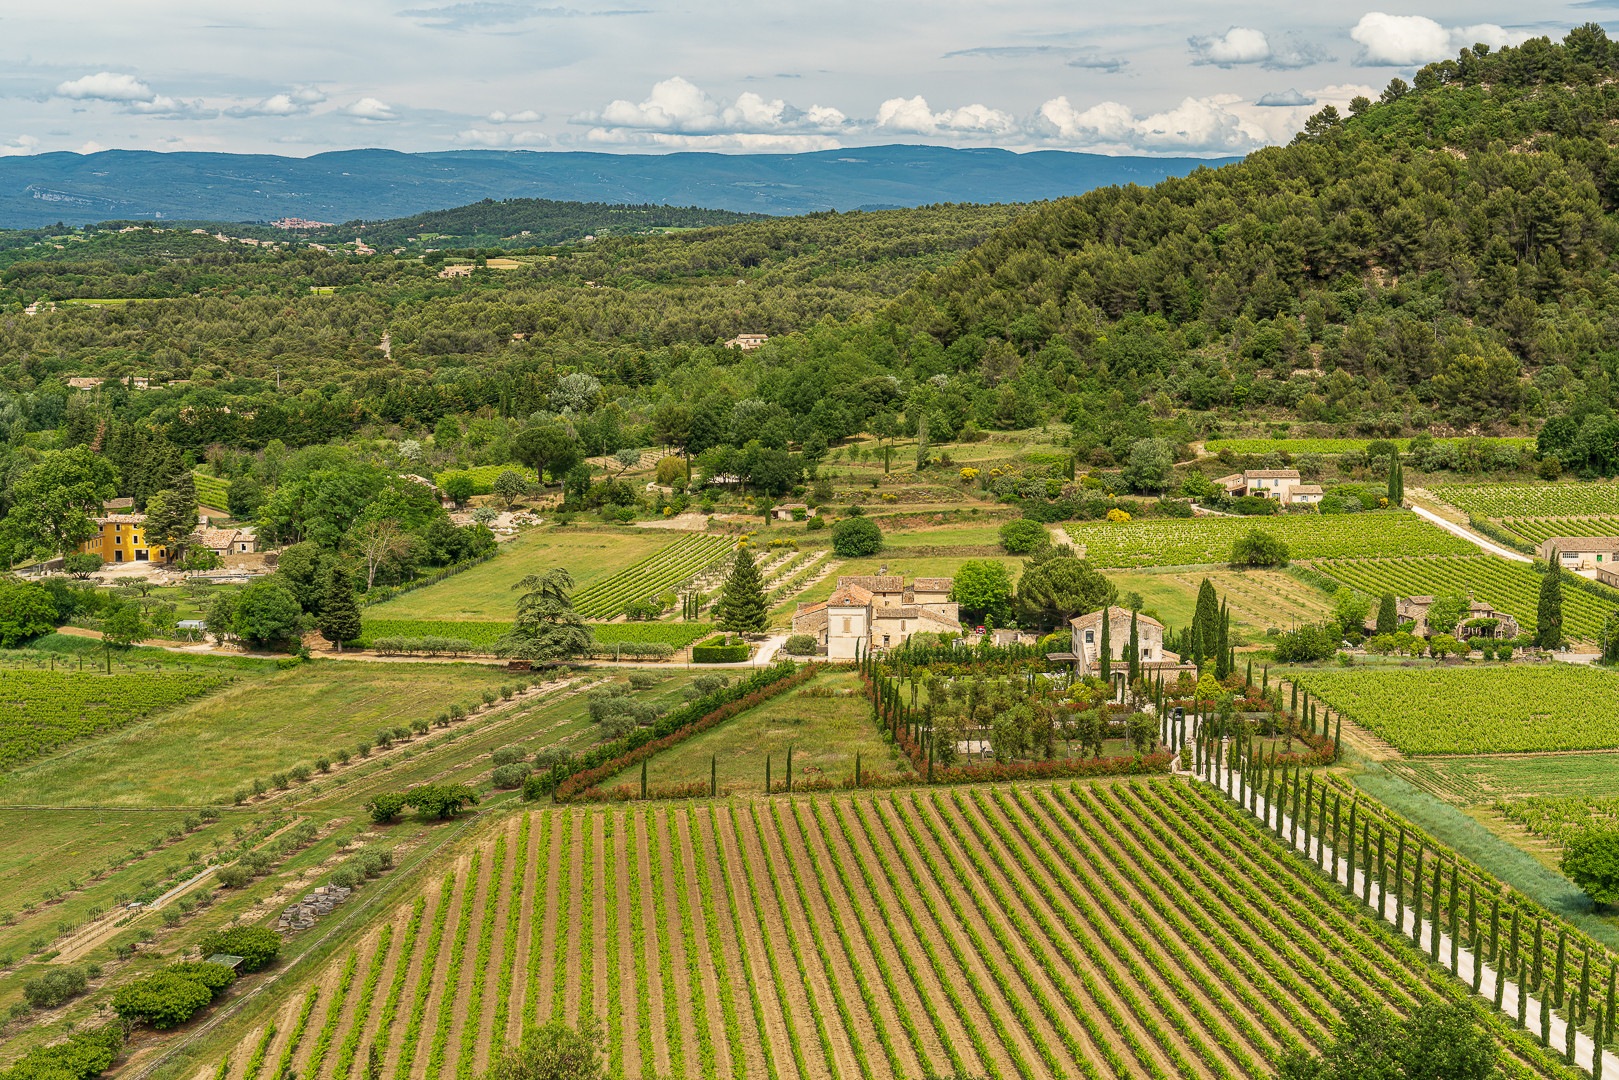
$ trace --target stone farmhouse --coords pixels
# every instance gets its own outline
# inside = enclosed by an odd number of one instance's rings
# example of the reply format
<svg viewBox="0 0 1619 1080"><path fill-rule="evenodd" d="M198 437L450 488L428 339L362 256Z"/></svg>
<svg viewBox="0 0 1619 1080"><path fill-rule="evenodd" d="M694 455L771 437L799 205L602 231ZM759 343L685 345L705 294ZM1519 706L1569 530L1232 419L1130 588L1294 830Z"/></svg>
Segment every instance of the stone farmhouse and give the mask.
<svg viewBox="0 0 1619 1080"><path fill-rule="evenodd" d="M1110 606L1102 610L1079 616L1070 620L1072 646L1070 652L1048 654L1048 659L1074 663L1076 675L1099 675L1103 635L1103 619L1107 619L1109 655L1114 664L1127 666L1132 611L1116 606ZM1144 671L1163 672L1167 675L1196 670L1194 665L1184 662L1178 654L1164 648L1164 624L1149 616L1137 614L1136 618L1140 666Z"/></svg>
<svg viewBox="0 0 1619 1080"><path fill-rule="evenodd" d="M1565 570L1575 571L1599 569L1614 570L1619 560L1619 537L1583 537L1555 536L1546 538L1538 546L1538 555L1542 561L1549 561L1553 551L1557 552L1559 564Z"/></svg>
<svg viewBox="0 0 1619 1080"><path fill-rule="evenodd" d="M1469 598L1468 607L1461 613L1453 636L1460 640L1476 637L1503 638L1517 638L1520 633L1520 625L1512 615L1494 609L1487 603ZM1396 618L1402 623L1409 621L1414 622L1413 634L1420 637L1430 637L1433 633L1426 624L1426 617L1436 598L1430 595L1396 598ZM1495 620L1496 626L1468 628L1466 624L1474 620Z"/></svg>
<svg viewBox="0 0 1619 1080"><path fill-rule="evenodd" d="M1302 483L1298 471L1289 469L1251 470L1215 479L1213 483L1234 498L1250 495L1277 500L1286 506L1305 506L1318 504L1325 495L1320 485Z"/></svg>
<svg viewBox="0 0 1619 1080"><path fill-rule="evenodd" d="M949 600L953 578L916 578L908 586L901 575L877 575L840 577L833 595L824 603L799 603L793 619L793 633L814 635L820 651L830 660L855 659L857 648L895 648L916 633L960 633L959 605Z"/></svg>

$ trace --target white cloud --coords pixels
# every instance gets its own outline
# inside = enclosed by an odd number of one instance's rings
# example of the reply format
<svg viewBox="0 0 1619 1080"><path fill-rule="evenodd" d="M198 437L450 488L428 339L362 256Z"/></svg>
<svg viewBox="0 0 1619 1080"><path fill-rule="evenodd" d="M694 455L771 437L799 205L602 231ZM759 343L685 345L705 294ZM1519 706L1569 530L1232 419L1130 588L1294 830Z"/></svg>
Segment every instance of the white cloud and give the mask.
<svg viewBox="0 0 1619 1080"><path fill-rule="evenodd" d="M616 99L600 110L577 114L570 122L598 125L603 132L617 130L692 135L749 134L764 135L831 132L846 128L849 119L836 108L814 105L804 111L780 99L767 99L751 91L740 94L731 104L722 104L687 79L677 76L655 84L647 98L638 103Z"/></svg>
<svg viewBox="0 0 1619 1080"><path fill-rule="evenodd" d="M1267 35L1261 31L1251 28L1232 26L1224 35L1196 37L1187 40L1198 57L1197 63L1229 67L1235 65L1258 63L1270 59L1272 51Z"/></svg>
<svg viewBox="0 0 1619 1080"><path fill-rule="evenodd" d="M803 153L840 148L842 144L836 136L817 134L737 132L706 135L640 131L623 128L612 129L597 127L586 132L585 142L598 145L715 152L762 153Z"/></svg>
<svg viewBox="0 0 1619 1080"><path fill-rule="evenodd" d="M459 132L454 137L454 141L463 145L480 146L493 148L550 145L550 138L542 132L524 131L516 132L473 128Z"/></svg>
<svg viewBox="0 0 1619 1080"><path fill-rule="evenodd" d="M364 97L346 106L342 110L345 114L363 121L376 122L385 122L397 120L398 116L393 107L373 97Z"/></svg>
<svg viewBox="0 0 1619 1080"><path fill-rule="evenodd" d="M290 91L272 95L256 103L231 107L225 110L226 115L234 117L266 116L271 117L281 117L307 115L315 106L324 103L327 99L324 93L312 87L301 87Z"/></svg>
<svg viewBox="0 0 1619 1080"><path fill-rule="evenodd" d="M82 145L77 152L82 155L88 155L103 152L108 148L93 140L89 140Z"/></svg>
<svg viewBox="0 0 1619 1080"><path fill-rule="evenodd" d="M57 96L74 100L110 102L120 104L129 112L157 116L180 116L193 114L199 111L201 102L186 102L156 92L149 85L133 76L119 73L101 72L60 83L55 92Z"/></svg>
<svg viewBox="0 0 1619 1080"><path fill-rule="evenodd" d="M1130 108L1118 102L1103 102L1081 112L1062 96L1042 104L1038 115L1065 141L1090 148L1120 153L1139 151L1203 153L1244 153L1269 141L1228 107L1242 100L1231 94L1205 98L1186 97L1176 108L1138 118Z"/></svg>
<svg viewBox="0 0 1619 1080"><path fill-rule="evenodd" d="M0 144L0 157L26 156L35 153L39 145L39 141L36 137L29 135L21 135L8 144Z"/></svg>
<svg viewBox="0 0 1619 1080"><path fill-rule="evenodd" d="M1365 66L1411 67L1453 58L1460 49L1481 42L1495 48L1519 44L1532 36L1527 32L1509 31L1495 24L1478 24L1473 26L1448 28L1428 17L1392 15L1380 12L1371 12L1362 16L1349 35L1362 47L1355 63Z"/></svg>
<svg viewBox="0 0 1619 1080"><path fill-rule="evenodd" d="M119 102L150 102L157 96L150 86L131 75L106 72L102 72L63 82L56 88L56 95L77 100L99 100Z"/></svg>
<svg viewBox="0 0 1619 1080"><path fill-rule="evenodd" d="M544 119L543 115L532 110L526 110L510 113L497 110L487 114L486 122L493 124L518 123L535 123Z"/></svg>
<svg viewBox="0 0 1619 1080"><path fill-rule="evenodd" d="M954 133L971 134L1004 134L1015 130L1016 123L1010 114L979 104L972 104L953 110L933 111L921 95L909 99L893 98L883 102L879 107L876 118L876 129L906 134L935 135Z"/></svg>

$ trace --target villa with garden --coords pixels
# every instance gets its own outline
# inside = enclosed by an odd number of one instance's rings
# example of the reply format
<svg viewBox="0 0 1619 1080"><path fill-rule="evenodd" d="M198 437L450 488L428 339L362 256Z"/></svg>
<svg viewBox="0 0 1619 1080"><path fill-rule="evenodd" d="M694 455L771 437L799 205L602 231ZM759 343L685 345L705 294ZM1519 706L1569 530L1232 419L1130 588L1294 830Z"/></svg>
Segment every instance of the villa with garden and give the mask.
<svg viewBox="0 0 1619 1080"><path fill-rule="evenodd" d="M897 647L918 633L962 633L958 604L949 599L954 583L952 578L915 578L908 586L901 575L841 576L831 597L822 603L799 604L793 618L793 633L814 636L818 650L829 659L855 659L858 650Z"/></svg>

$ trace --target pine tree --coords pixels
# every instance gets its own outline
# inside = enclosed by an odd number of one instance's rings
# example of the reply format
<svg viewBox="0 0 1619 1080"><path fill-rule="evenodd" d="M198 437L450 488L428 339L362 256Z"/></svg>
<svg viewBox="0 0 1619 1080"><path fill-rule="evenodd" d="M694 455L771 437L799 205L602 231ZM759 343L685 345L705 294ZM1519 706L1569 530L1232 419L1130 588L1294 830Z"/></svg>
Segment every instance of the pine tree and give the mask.
<svg viewBox="0 0 1619 1080"><path fill-rule="evenodd" d="M334 562L330 565L322 594L318 628L323 638L332 643L340 654L343 641L357 639L362 631L362 621L349 576L342 566Z"/></svg>
<svg viewBox="0 0 1619 1080"><path fill-rule="evenodd" d="M762 579L749 549L743 547L738 553L731 572L723 586L718 609L718 625L721 630L736 633L761 633L767 628L767 608Z"/></svg>
<svg viewBox="0 0 1619 1080"><path fill-rule="evenodd" d="M1539 595L1535 635L1535 644L1543 649L1555 649L1561 645L1563 636L1562 586L1561 581L1560 556L1555 547L1550 553L1548 564Z"/></svg>
<svg viewBox="0 0 1619 1080"><path fill-rule="evenodd" d="M1380 599L1376 622L1376 635L1389 635L1394 634L1398 626L1397 605L1395 594L1391 592L1385 592Z"/></svg>
<svg viewBox="0 0 1619 1080"><path fill-rule="evenodd" d="M1132 614L1128 644L1128 682L1133 687L1141 674L1139 636L1138 613L1132 609Z"/></svg>

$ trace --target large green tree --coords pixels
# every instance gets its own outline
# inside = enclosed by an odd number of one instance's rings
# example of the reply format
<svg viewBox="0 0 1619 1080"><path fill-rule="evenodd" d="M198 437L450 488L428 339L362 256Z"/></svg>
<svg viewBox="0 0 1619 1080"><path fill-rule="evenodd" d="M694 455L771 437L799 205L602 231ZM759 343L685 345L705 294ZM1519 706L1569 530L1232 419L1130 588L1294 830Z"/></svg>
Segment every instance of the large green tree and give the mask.
<svg viewBox="0 0 1619 1080"><path fill-rule="evenodd" d="M1495 1080L1499 1078L1497 1046L1471 1005L1435 1002L1419 1005L1411 1016L1403 1020L1376 1004L1349 1002L1334 1029L1334 1039L1318 1057L1304 1046L1294 1046L1284 1054L1279 1074L1280 1080Z"/></svg>
<svg viewBox="0 0 1619 1080"><path fill-rule="evenodd" d="M99 514L105 501L115 496L117 477L111 462L84 447L46 453L14 481L9 492L10 509L0 527L0 537L9 545L14 560L19 557L53 555L68 552L96 534L95 516Z"/></svg>
<svg viewBox="0 0 1619 1080"><path fill-rule="evenodd" d="M57 610L48 592L38 584L27 583L8 575L0 575L0 648L14 648L31 638L51 631L57 623Z"/></svg>
<svg viewBox="0 0 1619 1080"><path fill-rule="evenodd" d="M296 643L301 633L302 610L296 597L280 575L276 574L260 579L244 588L237 594L232 626L237 636L251 646Z"/></svg>
<svg viewBox="0 0 1619 1080"><path fill-rule="evenodd" d="M556 661L576 658L587 654L593 645L593 634L574 609L571 594L574 584L571 574L565 568L557 568L535 575L528 575L513 585L512 590L521 592L511 630L496 642L497 655L531 661Z"/></svg>
<svg viewBox="0 0 1619 1080"><path fill-rule="evenodd" d="M1381 595L1376 620L1375 631L1377 635L1393 634L1398 629L1397 599L1394 593L1386 592Z"/></svg>
<svg viewBox="0 0 1619 1080"><path fill-rule="evenodd" d="M1094 611L1113 600L1114 590L1110 582L1084 560L1070 557L1057 557L1026 567L1018 578L1016 589L1017 600L1025 618L1042 628L1064 625L1074 617Z"/></svg>
<svg viewBox="0 0 1619 1080"><path fill-rule="evenodd" d="M956 570L949 599L959 604L963 615L972 620L984 620L992 618L1003 625L1010 613L1010 599L1013 594L1012 582L1006 566L998 561L984 560L967 560Z"/></svg>
<svg viewBox="0 0 1619 1080"><path fill-rule="evenodd" d="M515 460L534 469L538 481L543 484L547 472L554 478L560 478L584 459L577 440L569 436L560 424L546 423L523 429L512 442L512 455Z"/></svg>
<svg viewBox="0 0 1619 1080"><path fill-rule="evenodd" d="M1563 872L1583 890L1596 904L1619 905L1619 828L1588 828L1576 834L1567 844L1559 865Z"/></svg>
<svg viewBox="0 0 1619 1080"><path fill-rule="evenodd" d="M750 549L744 547L738 551L731 571L723 585L719 602L717 624L720 629L736 633L762 633L768 625L767 604L761 576Z"/></svg>

